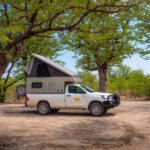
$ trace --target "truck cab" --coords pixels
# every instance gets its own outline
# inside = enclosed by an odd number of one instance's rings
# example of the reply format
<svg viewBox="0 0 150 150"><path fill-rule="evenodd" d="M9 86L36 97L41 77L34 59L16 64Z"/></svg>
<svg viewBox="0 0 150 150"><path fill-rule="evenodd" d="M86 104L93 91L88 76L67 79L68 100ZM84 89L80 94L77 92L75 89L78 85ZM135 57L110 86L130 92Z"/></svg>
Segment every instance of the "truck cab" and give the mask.
<svg viewBox="0 0 150 150"><path fill-rule="evenodd" d="M43 115L45 115L51 112L56 112L60 109L84 109L89 111L91 115L95 116L99 116L107 112L108 109L118 106L120 104L120 100L118 95L114 94L98 92L96 92L90 88L85 85L79 84L68 84L65 86L65 90L64 93L59 93L61 94L55 93L51 94L53 93L47 94L49 93L43 94L27 94L26 97L26 105L32 107L36 107L38 112Z"/></svg>

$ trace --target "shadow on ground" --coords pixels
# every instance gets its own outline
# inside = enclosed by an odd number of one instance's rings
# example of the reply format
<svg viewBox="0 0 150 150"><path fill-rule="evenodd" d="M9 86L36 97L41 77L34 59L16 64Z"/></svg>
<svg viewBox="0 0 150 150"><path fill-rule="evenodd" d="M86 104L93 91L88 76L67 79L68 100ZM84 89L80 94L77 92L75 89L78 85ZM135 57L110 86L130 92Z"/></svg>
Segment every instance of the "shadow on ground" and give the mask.
<svg viewBox="0 0 150 150"><path fill-rule="evenodd" d="M49 133L45 134L45 136L39 135L41 134L39 131L38 136L25 136L27 135L21 136L22 135L14 136L7 136L1 135L0 138L0 149L3 150L26 150L30 149L32 150L63 149L67 150L74 149L88 149L90 146L90 149L109 149L114 148L114 149L128 145L131 145L134 141L136 138L136 142L141 140L145 137L139 133L135 130L133 126L128 125L124 124L121 128L117 123L113 122L107 122L99 120L100 121L94 120L96 121L88 122L74 123L68 127L64 127L59 129L54 133L53 134ZM120 132L110 132L117 129Z"/></svg>
<svg viewBox="0 0 150 150"><path fill-rule="evenodd" d="M12 117L14 116L15 117L24 117L32 115L33 116L43 116L39 114L38 114L36 110L22 110L8 109L9 110L4 110L4 114L3 115L7 114L5 115ZM79 112L76 110L75 109L73 113L72 110L70 113L69 111L65 112L66 111L60 112L62 111L55 113L51 113L47 115L43 115L49 117L65 116L68 117L66 116L71 117L82 117L80 116L87 117L94 117L90 115L89 112L85 111ZM108 112L105 114L104 114L101 116L99 117L110 117L115 115L114 113Z"/></svg>

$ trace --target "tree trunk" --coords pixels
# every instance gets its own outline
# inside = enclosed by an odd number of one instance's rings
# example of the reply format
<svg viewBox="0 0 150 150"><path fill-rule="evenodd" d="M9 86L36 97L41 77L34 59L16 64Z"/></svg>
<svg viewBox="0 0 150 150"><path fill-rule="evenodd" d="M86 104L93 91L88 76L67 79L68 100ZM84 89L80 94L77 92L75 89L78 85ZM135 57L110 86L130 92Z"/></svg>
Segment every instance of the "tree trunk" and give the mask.
<svg viewBox="0 0 150 150"><path fill-rule="evenodd" d="M0 93L0 103L4 103L5 101L5 94L1 95Z"/></svg>
<svg viewBox="0 0 150 150"><path fill-rule="evenodd" d="M98 70L99 80L99 91L101 92L105 92L106 88L107 74L108 65L107 64L103 64L103 65L98 66Z"/></svg>
<svg viewBox="0 0 150 150"><path fill-rule="evenodd" d="M1 79L6 70L9 63L10 63L10 60L5 54L1 53L0 54L0 79Z"/></svg>
<svg viewBox="0 0 150 150"><path fill-rule="evenodd" d="M0 103L4 103L5 102L6 94L6 90L5 92L2 90L0 90Z"/></svg>

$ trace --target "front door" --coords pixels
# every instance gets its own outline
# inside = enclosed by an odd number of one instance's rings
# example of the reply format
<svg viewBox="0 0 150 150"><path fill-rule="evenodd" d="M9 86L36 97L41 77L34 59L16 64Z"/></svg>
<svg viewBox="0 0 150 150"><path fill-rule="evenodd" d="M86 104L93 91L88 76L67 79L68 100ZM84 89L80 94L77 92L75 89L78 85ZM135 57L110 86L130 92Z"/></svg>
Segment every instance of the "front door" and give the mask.
<svg viewBox="0 0 150 150"><path fill-rule="evenodd" d="M72 85L69 85L68 88L68 92L66 94L66 104L67 108L84 108L86 105L86 92L81 89L80 87Z"/></svg>

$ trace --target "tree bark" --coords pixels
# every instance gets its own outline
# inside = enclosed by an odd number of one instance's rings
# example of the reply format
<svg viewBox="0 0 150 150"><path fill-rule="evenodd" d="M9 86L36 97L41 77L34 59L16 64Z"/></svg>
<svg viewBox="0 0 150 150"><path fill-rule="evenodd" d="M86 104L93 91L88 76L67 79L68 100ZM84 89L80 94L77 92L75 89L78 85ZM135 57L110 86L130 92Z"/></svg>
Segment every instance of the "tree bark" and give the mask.
<svg viewBox="0 0 150 150"><path fill-rule="evenodd" d="M0 79L1 79L6 70L7 67L10 62L10 59L5 55L7 54L1 53L0 54Z"/></svg>
<svg viewBox="0 0 150 150"><path fill-rule="evenodd" d="M4 103L6 98L6 88L4 88L0 90L0 103Z"/></svg>
<svg viewBox="0 0 150 150"><path fill-rule="evenodd" d="M4 103L5 101L5 97L6 99L5 94L1 94L0 92L0 103Z"/></svg>
<svg viewBox="0 0 150 150"><path fill-rule="evenodd" d="M1 79L7 68L10 62L14 63L13 62L13 61L8 58L5 53L1 53L0 51L0 79ZM10 55L14 58L15 58L21 53L24 48L24 42L20 42L17 46L16 44L15 51Z"/></svg>
<svg viewBox="0 0 150 150"><path fill-rule="evenodd" d="M101 92L105 92L106 90L107 74L108 64L105 64L98 66L98 70L99 80L99 91Z"/></svg>

